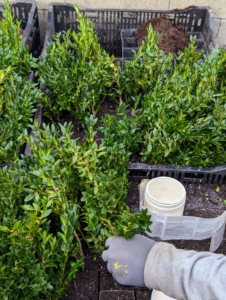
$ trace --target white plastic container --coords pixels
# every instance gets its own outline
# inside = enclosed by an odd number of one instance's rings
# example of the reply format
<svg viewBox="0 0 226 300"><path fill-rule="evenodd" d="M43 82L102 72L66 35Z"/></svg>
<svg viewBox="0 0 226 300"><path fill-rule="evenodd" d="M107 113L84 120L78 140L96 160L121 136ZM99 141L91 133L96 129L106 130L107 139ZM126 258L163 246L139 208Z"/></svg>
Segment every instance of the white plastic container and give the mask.
<svg viewBox="0 0 226 300"><path fill-rule="evenodd" d="M151 212L162 214L169 216L181 216L183 215L186 198L186 191L183 185L179 181L169 177L157 177L157 178L150 180L147 185L145 191L144 196L144 200L143 202L145 207Z"/></svg>
<svg viewBox="0 0 226 300"><path fill-rule="evenodd" d="M178 300L174 298L172 298L170 297L161 292L162 291L153 290L152 292L151 299L149 300Z"/></svg>

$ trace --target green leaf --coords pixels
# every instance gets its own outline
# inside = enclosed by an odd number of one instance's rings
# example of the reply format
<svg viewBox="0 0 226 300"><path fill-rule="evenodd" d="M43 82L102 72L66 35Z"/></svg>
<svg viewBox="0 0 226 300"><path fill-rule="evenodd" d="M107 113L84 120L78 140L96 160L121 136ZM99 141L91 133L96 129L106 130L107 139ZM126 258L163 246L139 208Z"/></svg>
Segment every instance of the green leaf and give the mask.
<svg viewBox="0 0 226 300"><path fill-rule="evenodd" d="M40 212L41 209L39 205L35 203L33 203L33 206L37 212Z"/></svg>
<svg viewBox="0 0 226 300"><path fill-rule="evenodd" d="M3 272L5 270L6 266L4 266L0 268L0 272Z"/></svg>
<svg viewBox="0 0 226 300"><path fill-rule="evenodd" d="M39 177L41 173L39 173L41 172L37 170L35 171L29 172L32 174L38 177Z"/></svg>
<svg viewBox="0 0 226 300"><path fill-rule="evenodd" d="M66 218L63 218L65 217L61 215L60 218L61 221L65 228L66 228L67 224L67 222Z"/></svg>
<svg viewBox="0 0 226 300"><path fill-rule="evenodd" d="M35 208L30 205L23 205L22 207L26 210L33 211L34 209Z"/></svg>
<svg viewBox="0 0 226 300"><path fill-rule="evenodd" d="M53 209L50 209L46 210L42 216L42 218L45 218L51 214L52 210Z"/></svg>
<svg viewBox="0 0 226 300"><path fill-rule="evenodd" d="M66 243L66 237L63 233L59 232L57 234L61 237L64 242Z"/></svg>
<svg viewBox="0 0 226 300"><path fill-rule="evenodd" d="M7 232L11 231L10 230L8 227L0 225L0 231Z"/></svg>
<svg viewBox="0 0 226 300"><path fill-rule="evenodd" d="M20 219L19 222L18 220L15 224L14 222L13 229L13 230L17 230L20 226L22 222Z"/></svg>
<svg viewBox="0 0 226 300"><path fill-rule="evenodd" d="M53 193L47 196L51 199L52 198L57 198L58 196L58 194L57 193Z"/></svg>
<svg viewBox="0 0 226 300"><path fill-rule="evenodd" d="M71 165L75 164L77 162L78 158L78 157L74 155L72 159L72 161Z"/></svg>
<svg viewBox="0 0 226 300"><path fill-rule="evenodd" d="M35 196L35 201L37 201L38 203L39 198L40 198L38 193L36 193Z"/></svg>
<svg viewBox="0 0 226 300"><path fill-rule="evenodd" d="M26 197L24 200L26 202L27 202L33 199L34 198L34 194L30 194L27 196Z"/></svg>
<svg viewBox="0 0 226 300"><path fill-rule="evenodd" d="M46 205L47 208L51 206L52 204L52 200L49 200Z"/></svg>

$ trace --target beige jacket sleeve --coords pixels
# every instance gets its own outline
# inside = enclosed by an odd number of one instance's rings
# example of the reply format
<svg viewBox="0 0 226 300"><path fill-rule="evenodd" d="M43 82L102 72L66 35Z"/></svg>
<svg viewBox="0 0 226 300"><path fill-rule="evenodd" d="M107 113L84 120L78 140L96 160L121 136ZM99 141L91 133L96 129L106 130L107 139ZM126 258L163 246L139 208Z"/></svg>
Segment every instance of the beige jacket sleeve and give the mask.
<svg viewBox="0 0 226 300"><path fill-rule="evenodd" d="M165 294L178 300L226 300L226 257L220 254L216 254L209 252L204 252L188 251L175 248L173 245L162 242L158 242L151 249L146 260L144 272L144 278L145 284L148 288L162 291Z"/></svg>

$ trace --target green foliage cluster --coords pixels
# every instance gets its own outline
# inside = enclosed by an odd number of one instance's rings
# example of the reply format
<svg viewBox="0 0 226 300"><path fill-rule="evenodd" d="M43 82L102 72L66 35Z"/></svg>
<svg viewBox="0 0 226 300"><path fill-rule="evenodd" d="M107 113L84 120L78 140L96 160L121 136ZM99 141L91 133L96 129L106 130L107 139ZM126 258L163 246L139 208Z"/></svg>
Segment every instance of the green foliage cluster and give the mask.
<svg viewBox="0 0 226 300"><path fill-rule="evenodd" d="M94 139L93 142L88 135L82 144L71 138L72 125L64 126L60 124L60 132L53 124L51 127L44 124L41 130L36 122L32 128L36 139L25 133L24 137L32 151L32 156L22 156L22 159L8 168L0 168L0 188L1 192L0 213L0 233L1 237L0 256L0 281L5 283L0 286L0 297L4 299L13 299L16 290L19 295L17 299L39 299L43 297L47 299L58 299L63 293L69 280L76 276L77 271L83 264L82 241L86 241L93 250L99 252L103 250L106 239L114 234L123 235L128 238L134 235L138 229L145 231L151 223L146 210L132 214L125 203L128 186L127 172L123 161L118 163L118 170L105 164L107 147L98 146ZM90 130L94 121L92 117L86 120ZM37 277L32 275L37 271ZM29 263L30 269L26 271ZM31 253L29 259L26 257Z"/></svg>
<svg viewBox="0 0 226 300"><path fill-rule="evenodd" d="M4 19L0 24L0 59L1 63L0 78L0 162L15 159L18 146L27 141L33 156L23 156L8 168L0 168L0 189L1 193L0 210L0 299L57 299L63 294L70 279L75 277L78 270L83 264L82 242L86 242L93 251L101 252L108 237L114 235L122 235L130 239L138 230L147 231L151 223L146 209L132 214L125 202L129 184L127 177L128 171L126 165L136 150L141 147L143 160L150 163L168 163L207 166L221 164L226 161L225 150L225 129L226 115L225 104L226 52L220 48L215 48L209 56L197 51L193 37L189 46L174 59L171 55L166 55L158 49L159 36L149 27L147 41L142 44L132 60L125 62L124 72L120 72L119 65L102 49L94 32L94 25L75 8L80 31L76 33L71 31L59 33L48 47L46 55L41 58L38 64L32 59L19 34L19 23L15 23L9 12L9 3L5 4ZM47 125L34 123L32 127L34 138L22 130L30 124L36 98L40 100L48 116L53 119L64 109L78 120L85 131L85 138L80 141L72 139L72 124ZM115 115L107 114L98 120L97 113L104 96L119 101ZM28 79L29 70L32 65L37 67L41 82L45 88L45 92L42 96ZM97 131L101 137L97 140Z"/></svg>
<svg viewBox="0 0 226 300"><path fill-rule="evenodd" d="M226 156L225 123L226 119L225 100L225 70L226 54L225 50L215 47L211 54L205 55L202 51L197 53L194 36L191 40L189 47L182 52L175 58L170 54L167 55L157 47L160 36L149 26L147 40L141 44L137 53L134 53L133 60L125 61L123 72L119 72L118 66L113 64L114 58L108 56L106 52L101 49L94 31L94 25L80 14L76 7L80 29L78 33L73 32L61 33L47 49L47 54L42 59L39 69L40 80L46 87L46 95L43 102L46 111L53 115L63 109L67 110L84 124L85 117L91 114L96 115L98 108L90 105L91 94L96 96L95 104L99 105L104 96L113 88L115 98L120 104L120 98L133 113L129 114L125 108L120 117L106 115L102 121L104 125L98 130L106 137L104 143L111 144L109 151L120 153L122 161L127 162L138 145L142 148L140 152L141 160L148 163L168 163L204 167L218 165L226 162ZM85 65L95 66L95 70L101 74L101 80L97 79L90 70L86 69ZM113 161L108 160L106 164L118 165ZM104 88L108 82L108 89ZM80 92L85 89L85 94ZM118 110L122 109L121 103ZM127 147L128 142L132 147Z"/></svg>
<svg viewBox="0 0 226 300"><path fill-rule="evenodd" d="M22 44L22 37L20 34L20 23L13 19L10 6L7 0L3 9L3 18L0 23L0 162L9 162L17 159L19 150L22 144L22 141L20 137L24 129L32 122L32 118L34 111L34 104L39 97L40 93L32 82L30 82L28 78L31 67L34 61L29 52L28 47Z"/></svg>
<svg viewBox="0 0 226 300"><path fill-rule="evenodd" d="M80 144L71 138L72 125L47 126L42 123L42 130L39 124L30 125L35 135L21 134L32 121L35 100L40 99L40 93L28 79L30 67L37 65L28 52L27 47L23 45L20 33L20 24L13 19L8 1L3 12L4 21L0 22L2 46L0 53L1 66L0 75L1 122L0 127L0 161L16 160L10 167L0 168L0 188L1 192L0 211L0 299L58 299L64 292L70 279L75 277L77 272L83 265L84 256L82 249L82 242L86 242L96 253L102 251L107 238L115 234L129 238L139 230L144 231L148 229L151 222L146 210L132 214L125 202L128 187L127 170L125 165L136 142L139 126L135 129L126 116L123 116L127 108L122 102L115 117L106 116L103 120L110 128L103 131L103 137L99 145L95 140L96 131L99 129L94 115L98 110L102 96L114 97L115 88L119 83L119 67L113 63L114 58L109 56L101 48L93 31L93 24L83 17L77 9L81 33L68 32L56 37L55 44L50 45L50 53L39 63L39 71L43 70L43 76L39 74L47 89L42 101L54 116L61 110L67 109L80 120L86 132L85 138ZM33 156L21 155L21 159L16 161L19 146L26 142L29 146ZM129 125L135 137L126 143L124 134ZM112 143L116 136L119 143ZM60 55L57 61L56 52ZM113 122L117 122L116 128Z"/></svg>
<svg viewBox="0 0 226 300"><path fill-rule="evenodd" d="M65 110L69 111L71 115L83 122L87 115L94 114L99 110L101 102L104 96L115 97L116 89L119 80L120 70L119 65L114 65L114 57L111 57L102 49L94 32L94 24L88 18L84 18L78 9L75 7L77 17L77 21L79 25L79 32L71 31L57 33L52 43L47 48L47 52L45 56L41 57L38 67L38 74L42 83L46 89L46 93L42 100L46 113L50 118L59 116L60 111Z"/></svg>
<svg viewBox="0 0 226 300"><path fill-rule="evenodd" d="M140 108L136 119L140 126L142 134L140 141L142 145L142 161L150 163L166 163L204 167L222 164L226 162L226 147L225 130L226 118L225 101L226 75L225 71L226 61L226 51L218 47L214 48L210 54L206 55L202 51L197 52L195 44L195 38L191 38L189 46L174 59L171 54L167 55L158 49L158 43L159 37L150 26L148 30L148 38L134 55L132 60L125 62L125 69L120 79L121 85L124 89L122 93L131 107Z"/></svg>
<svg viewBox="0 0 226 300"><path fill-rule="evenodd" d="M169 71L172 67L173 63L173 57L170 53L167 57L164 52L158 48L158 43L160 38L160 34L154 31L150 25L148 32L147 40L141 44L137 52L134 52L133 59L131 60L124 61L124 69L120 77L120 92L123 97L128 104L132 107L138 108L139 102L143 102L143 96L148 93L151 92L158 82L160 78L164 81L165 76L169 75Z"/></svg>
<svg viewBox="0 0 226 300"><path fill-rule="evenodd" d="M32 61L32 57L29 53L28 47L22 44L23 42L22 36L20 32L21 28L20 22L14 18L11 11L11 7L8 0L6 0L3 7L2 12L2 19L0 22L0 65L3 70L10 66L14 69L17 74L23 76L28 76L31 66Z"/></svg>
<svg viewBox="0 0 226 300"><path fill-rule="evenodd" d="M226 86L225 81L226 51L216 47L208 56L196 51L195 40L192 39L189 47L179 54L176 59L175 66L167 73L163 77L160 72L156 83L152 91L145 95L142 100L142 120L144 128L144 143L142 153L144 161L155 163L167 163L193 165L202 167L219 165L226 162L226 140L225 136L226 130L225 90Z"/></svg>
<svg viewBox="0 0 226 300"><path fill-rule="evenodd" d="M106 147L106 160L104 161L106 168L110 168L118 170L118 166L120 168L121 164L127 164L131 157L133 153L137 149L139 141L141 138L141 127L139 121L139 115L138 110L130 110L128 106L124 103L121 100L118 106L117 106L115 115L107 114L100 119L103 125L98 127L98 130L102 133L101 144L102 146ZM126 175L126 173L122 175Z"/></svg>

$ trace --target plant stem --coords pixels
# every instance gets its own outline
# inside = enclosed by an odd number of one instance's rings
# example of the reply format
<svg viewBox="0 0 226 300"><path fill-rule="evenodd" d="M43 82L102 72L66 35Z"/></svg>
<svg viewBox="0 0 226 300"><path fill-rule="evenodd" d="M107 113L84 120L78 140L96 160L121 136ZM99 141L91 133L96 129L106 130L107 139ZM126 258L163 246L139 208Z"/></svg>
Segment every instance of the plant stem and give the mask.
<svg viewBox="0 0 226 300"><path fill-rule="evenodd" d="M79 245L80 249L80 251L79 251L82 258L84 258L84 254L82 250L82 246L79 238L75 230L74 229L74 234Z"/></svg>

